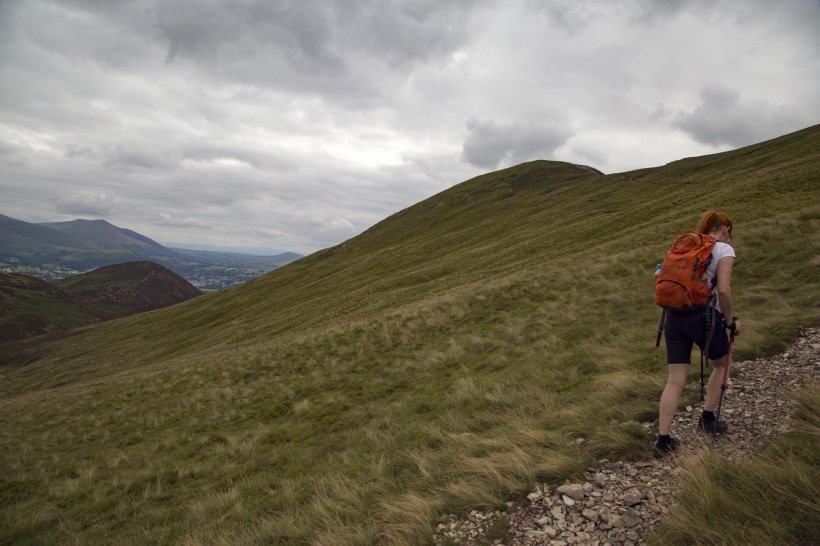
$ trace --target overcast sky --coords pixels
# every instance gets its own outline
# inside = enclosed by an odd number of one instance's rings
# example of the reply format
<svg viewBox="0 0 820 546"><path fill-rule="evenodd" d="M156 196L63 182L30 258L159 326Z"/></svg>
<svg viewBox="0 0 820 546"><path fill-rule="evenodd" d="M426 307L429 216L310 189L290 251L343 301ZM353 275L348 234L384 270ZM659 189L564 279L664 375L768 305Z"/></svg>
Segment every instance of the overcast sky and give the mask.
<svg viewBox="0 0 820 546"><path fill-rule="evenodd" d="M630 0L461 0L0 0L0 214L32 222L101 218L161 241L269 248L307 253L342 242L391 214L476 175L533 159L551 159L589 165L608 173L661 165L681 158L737 148L820 123L820 0Z"/></svg>

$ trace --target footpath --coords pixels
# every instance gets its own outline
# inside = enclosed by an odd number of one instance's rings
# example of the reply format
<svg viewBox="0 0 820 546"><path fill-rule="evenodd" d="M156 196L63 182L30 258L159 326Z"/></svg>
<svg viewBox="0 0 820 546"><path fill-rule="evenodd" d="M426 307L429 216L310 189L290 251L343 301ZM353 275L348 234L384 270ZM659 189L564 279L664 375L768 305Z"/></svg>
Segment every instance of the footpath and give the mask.
<svg viewBox="0 0 820 546"><path fill-rule="evenodd" d="M695 431L700 408L688 407L677 414L672 434L683 442L678 453L658 461L628 462L601 460L598 468L589 468L581 480L566 483L556 489L541 483L528 497L529 505L518 508L510 503L507 511L472 512L466 520L459 521L455 515L450 515L450 525L440 524L436 530L435 539L436 544L528 546L535 545L564 546L572 545L615 546L637 546L645 543L644 539L674 503L678 480L688 472L681 463L704 450L711 450L731 460L749 457L792 427L793 397L812 381L820 370L820 329L806 329L785 352L774 356L732 364L730 374L738 378L730 382L725 394L721 418L730 424L729 433L718 436L716 446L712 447L712 436ZM506 539L492 538L493 527L502 517L510 521ZM651 446L647 445L648 459Z"/></svg>

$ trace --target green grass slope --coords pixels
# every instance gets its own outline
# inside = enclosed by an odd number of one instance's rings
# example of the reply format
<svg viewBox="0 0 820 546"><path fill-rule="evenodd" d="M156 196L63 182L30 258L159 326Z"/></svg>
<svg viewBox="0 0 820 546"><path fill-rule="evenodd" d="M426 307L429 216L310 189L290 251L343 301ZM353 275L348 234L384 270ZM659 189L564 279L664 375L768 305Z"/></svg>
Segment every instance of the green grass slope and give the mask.
<svg viewBox="0 0 820 546"><path fill-rule="evenodd" d="M604 176L590 168L539 160L469 180L388 218L356 238L293 263L235 289L205 295L172 308L96 326L56 342L37 340L0 348L0 542L247 544L422 544L430 539L431 525L443 513L495 505L528 491L536 479L561 480L602 456L643 456L649 442L634 421L654 418L665 372L664 353L653 346L659 311L652 305L653 270L676 235L691 229L705 209L727 210L735 219L736 307L744 322L744 336L734 349L739 359L780 347L799 327L818 323L818 244L820 240L820 130L820 126L731 152L677 161L661 167Z"/></svg>

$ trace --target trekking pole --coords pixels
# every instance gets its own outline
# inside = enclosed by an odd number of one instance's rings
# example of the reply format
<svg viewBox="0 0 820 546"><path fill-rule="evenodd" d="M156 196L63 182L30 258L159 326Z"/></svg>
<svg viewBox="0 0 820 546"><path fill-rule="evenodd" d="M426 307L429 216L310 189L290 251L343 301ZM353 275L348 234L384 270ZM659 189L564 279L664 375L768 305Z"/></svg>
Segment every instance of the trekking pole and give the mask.
<svg viewBox="0 0 820 546"><path fill-rule="evenodd" d="M709 351L716 323L715 316L715 301L713 297L708 304L706 319L707 325L707 336L704 348L700 351L701 379L701 396L700 401L704 402L705 398L704 394L705 388L705 382L704 365L708 366Z"/></svg>
<svg viewBox="0 0 820 546"><path fill-rule="evenodd" d="M661 339L663 335L664 329L667 310L665 307L662 311L660 322L657 333L656 347L659 347Z"/></svg>
<svg viewBox="0 0 820 546"><path fill-rule="evenodd" d="M713 433L713 448L715 444L717 432L725 390L727 389L727 385L729 370L731 362L731 353L735 335L735 329L733 328L730 332L730 336L729 343L723 375L722 379L720 396L716 416L715 427ZM733 324L735 319L733 316Z"/></svg>

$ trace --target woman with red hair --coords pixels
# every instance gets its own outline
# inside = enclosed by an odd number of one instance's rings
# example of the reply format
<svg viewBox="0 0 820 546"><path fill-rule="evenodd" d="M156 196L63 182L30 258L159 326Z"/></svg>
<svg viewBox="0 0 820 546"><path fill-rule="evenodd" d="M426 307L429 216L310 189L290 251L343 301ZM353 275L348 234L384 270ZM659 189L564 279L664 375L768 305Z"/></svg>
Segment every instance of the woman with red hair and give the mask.
<svg viewBox="0 0 820 546"><path fill-rule="evenodd" d="M708 328L712 306L688 311L668 311L664 329L668 364L668 379L660 401L659 437L652 451L655 457L660 458L678 448L679 440L671 436L671 426L687 377L693 344L697 344L701 350L708 350L706 357L710 359L713 369L708 382L707 394L702 415L698 422L699 431L711 433L728 431L728 424L717 420L714 413L718 405L723 372L729 345L726 329L733 331L736 335L740 333L740 325L732 316L731 278L736 255L729 243L732 237L732 220L727 214L711 210L703 215L698 225L698 232L716 239L707 273L710 286L714 286L713 291L715 317L712 335L707 347Z"/></svg>

